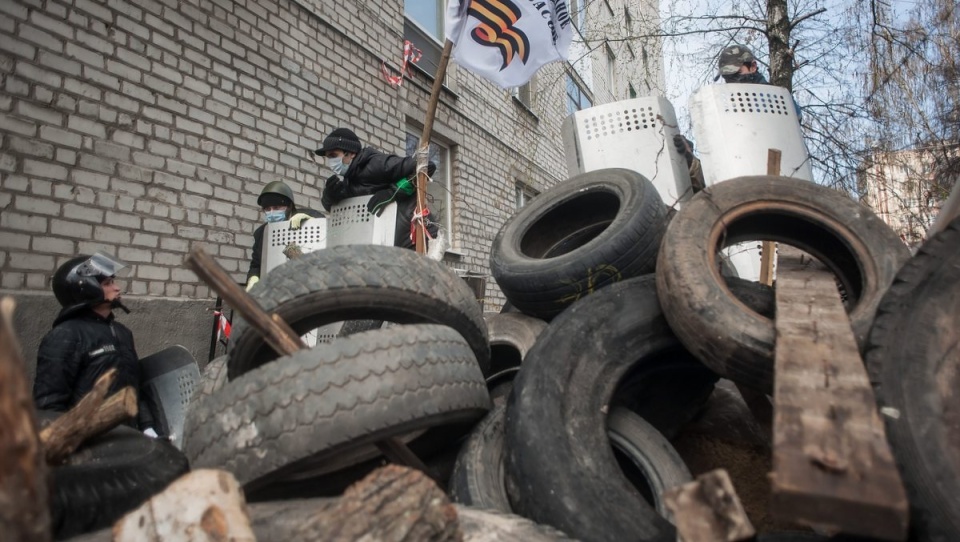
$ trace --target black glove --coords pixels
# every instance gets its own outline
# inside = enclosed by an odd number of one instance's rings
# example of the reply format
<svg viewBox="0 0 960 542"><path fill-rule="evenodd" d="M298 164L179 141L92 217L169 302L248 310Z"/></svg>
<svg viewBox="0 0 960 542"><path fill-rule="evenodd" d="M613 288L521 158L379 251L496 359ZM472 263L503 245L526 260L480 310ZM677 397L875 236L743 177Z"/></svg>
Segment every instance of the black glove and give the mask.
<svg viewBox="0 0 960 542"><path fill-rule="evenodd" d="M372 195L368 203L367 208L370 213L377 216L381 216L385 207L390 203L394 201L398 191L392 185L390 188L379 190Z"/></svg>
<svg viewBox="0 0 960 542"><path fill-rule="evenodd" d="M321 197L321 202L325 210L329 211L332 205L338 203L342 198L341 193L344 188L346 183L342 178L335 174L327 178Z"/></svg>
<svg viewBox="0 0 960 542"><path fill-rule="evenodd" d="M693 151L693 143L689 141L686 137L680 134L676 134L672 139L677 150L686 160L688 167L691 166L694 158Z"/></svg>

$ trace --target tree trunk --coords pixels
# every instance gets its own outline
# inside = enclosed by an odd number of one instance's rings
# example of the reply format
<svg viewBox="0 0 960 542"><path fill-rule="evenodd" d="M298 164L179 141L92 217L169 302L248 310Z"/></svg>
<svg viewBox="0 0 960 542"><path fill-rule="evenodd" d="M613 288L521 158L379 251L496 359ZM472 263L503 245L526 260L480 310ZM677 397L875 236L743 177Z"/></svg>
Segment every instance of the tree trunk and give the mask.
<svg viewBox="0 0 960 542"><path fill-rule="evenodd" d="M793 56L790 46L791 22L788 16L786 0L767 0L767 33L769 45L770 83L774 85L783 87L792 92L792 82L794 70Z"/></svg>

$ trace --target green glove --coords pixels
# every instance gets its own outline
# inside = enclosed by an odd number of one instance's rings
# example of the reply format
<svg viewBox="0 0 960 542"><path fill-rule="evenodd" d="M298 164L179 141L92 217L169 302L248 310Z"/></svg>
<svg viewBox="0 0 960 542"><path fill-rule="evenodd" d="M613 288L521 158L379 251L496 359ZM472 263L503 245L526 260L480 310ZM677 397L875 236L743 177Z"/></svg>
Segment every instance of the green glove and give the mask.
<svg viewBox="0 0 960 542"><path fill-rule="evenodd" d="M396 184L397 190L407 196L413 195L416 191L416 186L412 183L406 178L401 178Z"/></svg>
<svg viewBox="0 0 960 542"><path fill-rule="evenodd" d="M257 276L251 276L248 281L245 288L246 292L249 292L259 281L259 277Z"/></svg>
<svg viewBox="0 0 960 542"><path fill-rule="evenodd" d="M299 229L304 221L312 217L305 213L298 213L289 218L290 225L290 229L293 230Z"/></svg>

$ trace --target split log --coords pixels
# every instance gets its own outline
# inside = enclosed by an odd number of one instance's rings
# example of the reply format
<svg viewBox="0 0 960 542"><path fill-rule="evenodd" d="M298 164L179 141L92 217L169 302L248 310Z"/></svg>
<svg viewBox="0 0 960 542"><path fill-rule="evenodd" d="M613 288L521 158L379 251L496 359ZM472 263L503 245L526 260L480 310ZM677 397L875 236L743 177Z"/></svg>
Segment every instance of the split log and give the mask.
<svg viewBox="0 0 960 542"><path fill-rule="evenodd" d="M133 387L127 386L109 397L104 401L95 413L91 425L93 433L88 438L106 431L137 416L139 407L137 394Z"/></svg>
<svg viewBox="0 0 960 542"><path fill-rule="evenodd" d="M40 438L44 446L47 463L52 465L59 464L87 439L94 436L119 424L121 420L104 420L103 416L98 416L98 411L105 402L106 395L116 378L116 369L112 368L99 377L91 390L70 410L57 418L41 431Z"/></svg>
<svg viewBox="0 0 960 542"><path fill-rule="evenodd" d="M664 492L664 501L667 508L671 513L678 532L678 540L682 542L732 542L752 538L756 533L743 508L725 469L717 469L698 476L695 481Z"/></svg>
<svg viewBox="0 0 960 542"><path fill-rule="evenodd" d="M246 513L245 501L238 482L229 472L215 470L196 470L184 475L169 486L165 490L119 520L113 527L113 542L139 542L145 540L175 542L202 542L215 541L252 542L256 540Z"/></svg>
<svg viewBox="0 0 960 542"><path fill-rule="evenodd" d="M781 256L776 286L775 407L771 513L779 518L835 531L887 540L902 540L907 536L908 502L886 438L884 425L879 417L873 393L833 276L827 271L803 264L798 258Z"/></svg>
<svg viewBox="0 0 960 542"><path fill-rule="evenodd" d="M405 540L460 541L463 537L457 517L456 509L442 489L432 480L420 471L397 465L388 465L377 470L347 489L336 505L319 507L318 512L295 527L286 540L319 540L340 541L369 540Z"/></svg>
<svg viewBox="0 0 960 542"><path fill-rule="evenodd" d="M19 343L13 330L12 323L15 304L12 298L6 297L0 300L0 533L3 540L13 542L45 542L51 540L51 522L47 490L47 480L48 472L38 434L38 423Z"/></svg>

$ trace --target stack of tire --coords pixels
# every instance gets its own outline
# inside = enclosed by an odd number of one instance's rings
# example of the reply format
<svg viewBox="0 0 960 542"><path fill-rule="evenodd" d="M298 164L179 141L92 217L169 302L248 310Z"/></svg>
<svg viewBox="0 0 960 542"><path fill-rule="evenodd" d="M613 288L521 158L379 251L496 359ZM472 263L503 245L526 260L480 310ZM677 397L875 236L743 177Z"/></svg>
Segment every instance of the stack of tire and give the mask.
<svg viewBox="0 0 960 542"><path fill-rule="evenodd" d="M773 389L774 299L772 288L721 274L723 248L747 240L769 240L796 247L828 267L847 296L846 308L877 390L880 408L895 408L900 417L884 417L913 504L912 529L920 540L960 540L960 466L955 415L959 410L955 385L960 361L955 347L960 307L957 255L960 222L930 241L913 260L898 236L876 216L844 194L805 181L771 176L744 177L720 183L695 196L671 217L649 181L627 170L601 170L577 176L536 198L503 225L491 249L491 271L506 298L512 328L537 331L535 341L512 339L523 356L507 399L482 420L461 450L451 483L451 493L458 502L516 513L584 540L676 540L676 534L661 500L661 492L691 477L668 440L699 413L719 378L731 380L739 387L770 395ZM904 347L893 328L915 329L925 346ZM765 533L763 540L817 540L811 533ZM937 382L933 364L945 357L953 360ZM924 317L902 316L900 307L907 303ZM507 381L496 386L500 398ZM910 296L921 289L926 297Z"/></svg>
<svg viewBox="0 0 960 542"><path fill-rule="evenodd" d="M487 333L480 306L465 282L444 266L408 250L379 246L342 246L314 252L277 267L250 292L263 308L285 320L298 334L338 321L381 320L401 324L359 332L286 356L278 356L257 332L241 321L234 326L231 352L207 366L199 392L194 396L185 425L184 448L193 468L221 468L232 472L243 485L248 498L256 500L304 493L314 495L335 494L373 468L381 455L375 443L390 438L401 439L426 458L443 449L486 413L491 404L483 376L490 364Z"/></svg>
<svg viewBox="0 0 960 542"><path fill-rule="evenodd" d="M672 216L648 180L628 170L603 170L576 176L541 194L504 224L491 247L491 271L508 302L504 313L484 315L467 285L446 267L406 250L371 246L338 247L312 253L278 267L251 292L265 310L276 313L299 333L336 321L389 321L392 326L361 332L282 358L241 321L235 327L231 353L209 364L188 416L184 447L193 467L223 468L236 474L251 501L334 495L384 461L374 443L390 437L405 441L449 486L449 493L468 517L477 508L522 516L542 526L535 539L630 540L676 540L677 535L662 499L663 491L692 479L670 440L700 414L721 378L764 394L772 393L774 296L771 288L721 274L720 249L745 240L766 239L798 247L830 269L848 295L846 306L883 406L896 409L900 418L887 418L891 440L909 490L917 540L958 540L960 460L946 451L957 438L955 386L937 386L933 374L960 375L955 349L933 337L955 338L960 313L956 256L960 224L954 223L912 260L897 236L875 216L843 194L806 182L780 177L747 177L726 181L697 194ZM930 345L903 350L890 329L930 326L939 332L914 331ZM764 533L760 541L822 540L812 533ZM952 360L945 369L936 364L937 356Z"/></svg>

